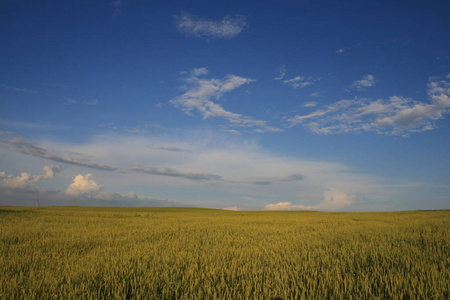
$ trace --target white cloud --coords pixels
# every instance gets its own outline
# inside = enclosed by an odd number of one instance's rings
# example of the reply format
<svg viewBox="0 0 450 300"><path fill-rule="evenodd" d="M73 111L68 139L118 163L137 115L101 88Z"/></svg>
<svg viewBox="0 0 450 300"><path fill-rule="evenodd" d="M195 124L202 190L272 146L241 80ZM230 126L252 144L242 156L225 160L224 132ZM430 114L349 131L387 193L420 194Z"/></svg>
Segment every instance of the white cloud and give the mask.
<svg viewBox="0 0 450 300"><path fill-rule="evenodd" d="M363 76L363 79L355 81L352 85L354 87L358 89L358 90L362 90L366 88L371 87L376 84L376 80L374 76L370 74Z"/></svg>
<svg viewBox="0 0 450 300"><path fill-rule="evenodd" d="M198 78L199 76L206 75L210 72L209 71L206 67L202 67L200 68L194 68L191 72L191 77L194 78Z"/></svg>
<svg viewBox="0 0 450 300"><path fill-rule="evenodd" d="M349 205L353 202L353 197L344 192L340 191L336 189L331 189L324 192L324 200L320 204L316 205L294 205L290 202L281 202L274 204L269 204L265 206L265 210L331 210L333 211L342 209Z"/></svg>
<svg viewBox="0 0 450 300"><path fill-rule="evenodd" d="M315 107L319 104L318 103L314 101L309 101L311 102L305 102L303 105L303 107L308 108Z"/></svg>
<svg viewBox="0 0 450 300"><path fill-rule="evenodd" d="M337 54L341 54L347 51L349 49L347 48L343 47L345 48L341 48L336 51Z"/></svg>
<svg viewBox="0 0 450 300"><path fill-rule="evenodd" d="M85 104L90 105L96 105L100 102L96 99L94 99L90 101L85 101Z"/></svg>
<svg viewBox="0 0 450 300"><path fill-rule="evenodd" d="M99 193L103 188L103 186L97 184L92 178L92 174L87 173L85 176L81 175L82 174L78 175L73 179L73 183L67 188L66 193L68 195L74 196L79 195L94 195Z"/></svg>
<svg viewBox="0 0 450 300"><path fill-rule="evenodd" d="M242 16L230 17L232 16L225 16L222 20L218 21L212 20L202 20L184 12L183 14L175 16L176 25L179 31L188 35L193 35L199 37L228 38L234 38L242 31L246 24L246 19Z"/></svg>
<svg viewBox="0 0 450 300"><path fill-rule="evenodd" d="M113 172L98 171L101 177L85 175L89 171L88 166L70 164L59 180L72 181L61 188L62 192L40 192L43 198L55 199L50 205L58 205L59 202L71 205L74 199L87 205L164 205L159 199L167 199L179 204L220 208L237 206L241 209L260 209L273 201L298 203L316 208L327 198L323 191L339 190L348 195L355 195L352 203L339 209L353 210L356 206L360 211L367 203L363 198L370 194L372 199L391 198L395 191L386 188L379 178L358 172L342 164L324 161L310 160L267 153L260 149L255 139L221 133L217 131L181 131L178 137L133 135L108 134L94 137L87 143L76 145L57 142L43 142L43 147L50 152L67 153L78 153L84 157L100 157L105 164L117 164L117 170ZM35 202L32 198L36 191L5 194L8 189L0 189L0 200L12 197L20 202L19 195L24 195ZM329 211L333 202L343 203L342 198L336 192L327 201ZM145 201L128 194L130 188L144 195ZM142 166L142 173L129 169L134 166ZM8 151L18 151L14 149L0 148L0 155ZM27 160L43 160L38 156L28 156ZM18 152L17 157L21 156L23 152Z"/></svg>
<svg viewBox="0 0 450 300"><path fill-rule="evenodd" d="M115 0L111 2L111 4L113 7L118 9L119 8L123 6L123 0Z"/></svg>
<svg viewBox="0 0 450 300"><path fill-rule="evenodd" d="M110 5L114 8L113 16L117 16L121 14L121 10L124 3L124 0L115 0L111 2L110 1Z"/></svg>
<svg viewBox="0 0 450 300"><path fill-rule="evenodd" d="M428 87L429 102L421 102L396 96L391 97L386 100L380 99L374 101L370 99L350 100L342 100L306 115L297 115L286 120L293 126L300 124L319 134L327 134L372 131L379 134L400 135L406 135L410 133L419 132L435 129L436 127L435 121L444 118L444 114L449 113L450 107L450 81L447 79L431 78Z"/></svg>
<svg viewBox="0 0 450 300"><path fill-rule="evenodd" d="M273 204L269 204L265 206L265 209L268 210L302 210L304 206L302 205L298 206L294 205L294 207L291 202L278 202L280 203ZM299 208L300 207L302 208Z"/></svg>
<svg viewBox="0 0 450 300"><path fill-rule="evenodd" d="M76 100L68 97L64 97L64 98L66 101L66 103L64 104L69 105L76 104L79 102Z"/></svg>
<svg viewBox="0 0 450 300"><path fill-rule="evenodd" d="M288 79L283 81L284 83L293 87L296 88L300 87L300 82L304 80L304 77L300 76L297 76L291 79Z"/></svg>
<svg viewBox="0 0 450 300"><path fill-rule="evenodd" d="M23 88L11 87L5 84L0 84L0 86L4 87L4 88L20 92L27 93L35 94L39 92L36 91L28 88Z"/></svg>
<svg viewBox="0 0 450 300"><path fill-rule="evenodd" d="M312 85L314 81L320 80L320 78L313 78L311 77L307 78L303 76L296 76L290 79L283 80L283 83L290 86L294 88L304 88L304 87Z"/></svg>
<svg viewBox="0 0 450 300"><path fill-rule="evenodd" d="M227 132L234 135L241 135L242 133L240 131L232 129L225 129L221 131L226 132Z"/></svg>
<svg viewBox="0 0 450 300"><path fill-rule="evenodd" d="M69 97L64 97L65 101L66 100L65 104L68 105L74 105L80 103L84 103L86 105L98 105L99 103L100 102L96 99L93 99L89 101L85 101L81 102Z"/></svg>
<svg viewBox="0 0 450 300"><path fill-rule="evenodd" d="M259 130L265 132L274 132L282 130L267 125L266 121L254 120L253 118L225 110L221 105L213 101L221 98L224 94L232 91L245 84L255 81L250 78L246 78L230 74L221 79L212 78L208 79L200 77L209 73L206 68L198 68L193 70L185 80L188 84L186 88L187 92L171 100L170 102L191 116L193 111L197 111L202 115L203 119L214 118L222 118L228 120L233 126L248 127L255 127Z"/></svg>
<svg viewBox="0 0 450 300"><path fill-rule="evenodd" d="M24 172L19 176L15 177L11 175L8 175L4 172L0 172L0 186L11 189L28 188L41 181L49 179L54 178L56 173L60 172L63 168L59 166L46 166L42 169L44 170L44 175L31 175L28 173Z"/></svg>
<svg viewBox="0 0 450 300"><path fill-rule="evenodd" d="M53 127L49 125L45 124L28 122L14 121L2 119L0 117L0 123L3 127L7 127L19 129L43 130L50 130L61 129L61 127ZM0 134L1 136L1 131Z"/></svg>
<svg viewBox="0 0 450 300"><path fill-rule="evenodd" d="M239 211L239 207L238 206L235 206L231 207L223 208L223 210L234 211Z"/></svg>
<svg viewBox="0 0 450 300"><path fill-rule="evenodd" d="M280 80L284 79L285 76L287 72L287 70L285 66L286 65L280 65L279 68L279 76L275 77L274 80Z"/></svg>
<svg viewBox="0 0 450 300"><path fill-rule="evenodd" d="M282 81L285 84L290 86L294 88L303 88L307 86L311 85L316 81L321 79L319 78L308 77L300 76L296 76L292 78L288 79L285 79L287 72L285 65L280 65L279 70L279 76L275 77L274 80Z"/></svg>

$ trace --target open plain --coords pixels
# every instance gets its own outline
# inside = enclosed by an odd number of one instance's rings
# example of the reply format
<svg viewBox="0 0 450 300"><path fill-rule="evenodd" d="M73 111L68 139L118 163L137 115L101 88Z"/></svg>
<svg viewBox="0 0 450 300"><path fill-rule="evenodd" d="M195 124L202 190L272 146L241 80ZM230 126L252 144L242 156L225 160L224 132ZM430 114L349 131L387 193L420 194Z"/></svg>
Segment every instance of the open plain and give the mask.
<svg viewBox="0 0 450 300"><path fill-rule="evenodd" d="M348 213L248 211L228 211L207 209L173 208L39 207L2 207L0 211L0 299L9 299L267 299L450 299L450 211L426 211L379 213Z"/></svg>

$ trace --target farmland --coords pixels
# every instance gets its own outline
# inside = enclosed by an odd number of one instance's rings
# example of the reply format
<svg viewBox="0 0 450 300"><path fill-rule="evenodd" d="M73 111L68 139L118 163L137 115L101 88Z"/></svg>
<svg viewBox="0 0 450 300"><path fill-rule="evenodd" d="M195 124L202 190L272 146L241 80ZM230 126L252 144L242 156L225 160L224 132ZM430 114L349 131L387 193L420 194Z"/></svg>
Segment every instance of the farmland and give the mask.
<svg viewBox="0 0 450 300"><path fill-rule="evenodd" d="M430 211L367 213L280 212L265 211L239 212L206 209L168 208L19 207L1 207L0 215L0 299L101 299L381 299L450 299L450 211Z"/></svg>

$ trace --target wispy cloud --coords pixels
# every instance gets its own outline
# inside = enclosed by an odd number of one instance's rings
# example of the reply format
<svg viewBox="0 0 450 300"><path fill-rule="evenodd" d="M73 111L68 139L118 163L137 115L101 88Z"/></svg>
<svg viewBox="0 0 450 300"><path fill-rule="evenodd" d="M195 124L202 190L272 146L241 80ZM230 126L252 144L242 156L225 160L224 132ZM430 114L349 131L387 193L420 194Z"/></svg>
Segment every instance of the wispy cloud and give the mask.
<svg viewBox="0 0 450 300"><path fill-rule="evenodd" d="M242 133L240 131L232 129L225 129L221 131L226 132L227 132L234 135L242 135Z"/></svg>
<svg viewBox="0 0 450 300"><path fill-rule="evenodd" d="M93 99L93 100L83 102L86 104L89 105L98 105L99 101L97 99Z"/></svg>
<svg viewBox="0 0 450 300"><path fill-rule="evenodd" d="M311 102L305 102L303 105L303 107L308 108L315 107L319 104L318 103L314 101L309 101Z"/></svg>
<svg viewBox="0 0 450 300"><path fill-rule="evenodd" d="M110 3L110 5L114 8L113 15L113 16L117 16L121 14L122 12L121 8L122 9L124 2L124 0L115 0Z"/></svg>
<svg viewBox="0 0 450 300"><path fill-rule="evenodd" d="M37 91L27 88L22 88L12 87L5 84L0 84L0 86L4 87L4 88L20 92L25 93L34 94L38 93Z"/></svg>
<svg viewBox="0 0 450 300"><path fill-rule="evenodd" d="M33 142L28 140L17 134L10 132L0 130L0 135L7 138L0 138L0 146L4 147L10 150L18 152L32 156L44 158L50 160L57 162L87 167L94 169L108 171L113 171L118 169L111 166L98 164L87 160L81 160L73 158L69 154L64 155L58 154L39 146Z"/></svg>
<svg viewBox="0 0 450 300"><path fill-rule="evenodd" d="M274 80L283 80L287 72L286 66L284 65L280 65L279 68L279 76L275 77Z"/></svg>
<svg viewBox="0 0 450 300"><path fill-rule="evenodd" d="M151 146L151 148L161 150L175 152L186 152L190 153L192 151L185 149L184 149L177 147L173 147L157 146Z"/></svg>
<svg viewBox="0 0 450 300"><path fill-rule="evenodd" d="M253 180L252 179L252 183L259 185L267 185L275 183L284 182L290 182L297 181L305 179L305 176L301 174L293 174L288 176L279 178L271 177L273 178L260 178Z"/></svg>
<svg viewBox="0 0 450 300"><path fill-rule="evenodd" d="M44 124L27 122L17 121L5 120L0 118L0 125L7 127L15 128L18 129L39 130L57 130L62 129L61 127L49 126L51 125Z"/></svg>
<svg viewBox="0 0 450 300"><path fill-rule="evenodd" d="M177 28L180 32L190 35L201 37L224 38L228 38L230 39L235 37L242 31L246 24L246 20L244 16L237 16L233 17L229 16L225 16L221 21L201 19L186 13L175 16L175 20Z"/></svg>
<svg viewBox="0 0 450 300"><path fill-rule="evenodd" d="M283 84L284 83L294 88L303 88L307 86L312 85L312 81L310 81L306 80L306 78L302 76L297 76L291 79L283 80Z"/></svg>
<svg viewBox="0 0 450 300"><path fill-rule="evenodd" d="M183 172L176 170L172 168L158 168L150 166L137 166L130 169L130 170L141 173L152 175L156 175L174 177L178 177L187 179L191 180L212 181L216 181L221 180L221 176L205 173L195 173Z"/></svg>
<svg viewBox="0 0 450 300"><path fill-rule="evenodd" d="M370 74L369 74L367 75L366 75L360 80L355 81L351 86L359 90L363 90L376 84L376 80L374 76Z"/></svg>
<svg viewBox="0 0 450 300"><path fill-rule="evenodd" d="M86 105L98 105L99 103L99 101L97 99L93 99L88 101L81 102L69 97L64 97L66 106L67 105L72 105L80 103L82 103Z"/></svg>
<svg viewBox="0 0 450 300"><path fill-rule="evenodd" d="M203 119L214 118L222 118L228 120L233 126L248 127L256 127L255 131L262 132L275 132L283 130L274 127L268 126L266 121L256 120L250 117L239 114L233 113L224 109L221 105L213 101L221 98L224 94L232 91L245 84L255 81L250 78L246 78L234 75L228 75L222 79L214 79L216 78L207 79L201 76L207 75L209 71L205 68L197 68L192 71L188 77L184 79L188 85L186 86L187 92L169 101L178 108L182 109L186 113L191 115L193 111L197 111L202 115Z"/></svg>
<svg viewBox="0 0 450 300"><path fill-rule="evenodd" d="M71 105L79 103L78 102L78 101L74 99L68 97L64 97L65 101L66 100L65 104L67 105Z"/></svg>
<svg viewBox="0 0 450 300"><path fill-rule="evenodd" d="M286 120L292 125L302 125L319 134L327 134L372 131L379 134L400 135L407 135L411 133L431 130L436 128L436 121L443 118L445 114L449 113L450 107L450 77L443 78L431 78L428 87L429 102L422 102L396 96L391 97L386 100L380 99L374 101L369 99L353 100L342 100L330 105L324 107L306 115L297 115Z"/></svg>
<svg viewBox="0 0 450 300"><path fill-rule="evenodd" d="M110 123L99 124L98 127L105 128L116 131L121 131L129 133L146 133L153 130L150 129L154 129L163 130L166 128L163 125L157 124L150 122L138 122L141 124L135 125L125 125L115 124L112 122L108 122Z"/></svg>
<svg viewBox="0 0 450 300"><path fill-rule="evenodd" d="M289 79L285 79L288 71L285 65L280 65L279 70L279 76L275 77L274 80L282 81L285 84L290 86L294 88L303 88L307 86L311 85L316 81L321 79L319 78L300 76L293 76L295 77Z"/></svg>
<svg viewBox="0 0 450 300"><path fill-rule="evenodd" d="M115 0L111 2L111 5L115 8L121 8L123 5L123 0Z"/></svg>

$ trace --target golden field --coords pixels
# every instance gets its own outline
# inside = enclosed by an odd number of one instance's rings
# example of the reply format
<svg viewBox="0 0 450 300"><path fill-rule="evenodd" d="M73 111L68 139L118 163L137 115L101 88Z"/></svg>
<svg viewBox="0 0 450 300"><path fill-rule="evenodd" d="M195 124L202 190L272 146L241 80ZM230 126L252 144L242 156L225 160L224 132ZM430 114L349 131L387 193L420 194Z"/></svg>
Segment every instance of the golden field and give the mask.
<svg viewBox="0 0 450 300"><path fill-rule="evenodd" d="M226 211L209 209L173 208L19 207L0 207L0 299L450 299L450 211L425 211L369 213L350 213L247 211Z"/></svg>

